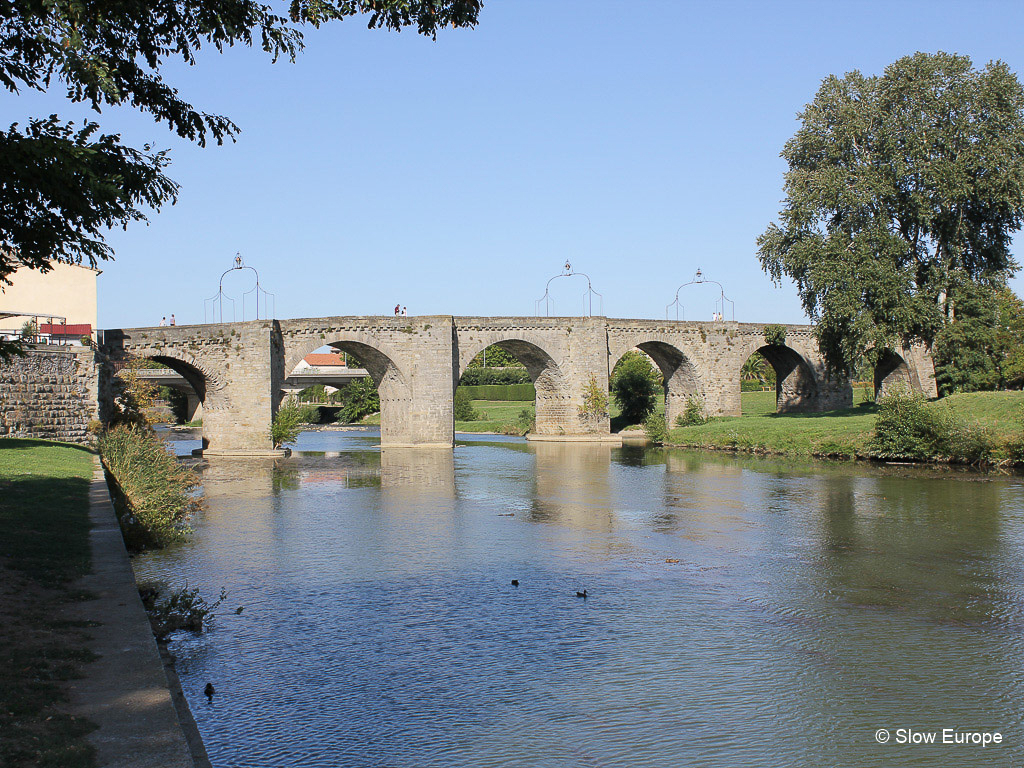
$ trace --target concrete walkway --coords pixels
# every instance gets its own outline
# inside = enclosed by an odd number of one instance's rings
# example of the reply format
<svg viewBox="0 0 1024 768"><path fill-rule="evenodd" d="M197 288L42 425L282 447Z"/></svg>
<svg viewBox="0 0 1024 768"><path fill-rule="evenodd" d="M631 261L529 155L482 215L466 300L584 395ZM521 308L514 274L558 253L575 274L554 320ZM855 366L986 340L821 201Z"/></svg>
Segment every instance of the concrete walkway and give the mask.
<svg viewBox="0 0 1024 768"><path fill-rule="evenodd" d="M193 738L186 739L165 670L140 598L99 461L90 489L92 572L75 585L96 595L98 599L71 605L67 618L96 622L89 647L100 658L84 666L85 678L69 683L70 713L87 718L100 727L88 737L97 750L98 766L114 768L202 768L209 765L186 705L183 714Z"/></svg>

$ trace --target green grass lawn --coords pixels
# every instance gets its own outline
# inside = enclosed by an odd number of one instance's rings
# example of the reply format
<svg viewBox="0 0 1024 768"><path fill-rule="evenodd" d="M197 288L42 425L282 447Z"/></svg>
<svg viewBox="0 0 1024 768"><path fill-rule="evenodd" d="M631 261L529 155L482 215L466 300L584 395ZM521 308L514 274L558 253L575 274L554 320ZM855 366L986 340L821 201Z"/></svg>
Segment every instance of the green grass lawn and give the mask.
<svg viewBox="0 0 1024 768"><path fill-rule="evenodd" d="M513 427L517 425L519 415L523 410L527 410L532 418L535 413L534 401L500 401L474 400L470 404L480 418L472 421L455 421L455 431L464 432L501 432L504 426Z"/></svg>
<svg viewBox="0 0 1024 768"><path fill-rule="evenodd" d="M864 402L850 409L814 414L781 414L767 413L766 394L774 398L774 393L744 393L743 411L754 415L715 418L705 425L672 428L670 432L669 444L694 448L731 449L797 456L833 456L852 457L862 453L873 433L876 409L873 404ZM988 392L955 395L930 403L928 407L949 409L963 420L975 423L989 430L997 446L1002 445L1024 433L1021 412L1024 407L1024 392Z"/></svg>
<svg viewBox="0 0 1024 768"><path fill-rule="evenodd" d="M863 453L873 433L876 409L870 398L871 390L859 387L854 390L855 406L850 409L814 414L775 414L775 392L743 392L742 397L742 417L717 417L705 425L671 428L669 444L691 448L728 449L802 457L820 456L853 457ZM949 408L966 421L974 422L989 430L997 446L1024 433L1024 392L989 392L954 395L929 404L933 408ZM520 412L525 409L534 415L534 403L530 401L494 401L474 400L471 407L484 418L473 421L457 421L454 428L459 432L502 432L503 427L516 425ZM611 401L610 408L614 432L622 428L615 420L620 416L617 407ZM664 413L664 402L660 397L656 412ZM372 417L379 424L379 414Z"/></svg>
<svg viewBox="0 0 1024 768"><path fill-rule="evenodd" d="M0 658L0 765L21 768L25 766L64 766L78 768L94 765L93 750L84 737L93 727L85 721L65 715L56 708L63 699L62 682L80 676L80 665L91 658L80 626L60 619L63 604L85 597L71 589L72 581L90 570L88 491L93 471L93 454L80 447L34 440L0 438Z"/></svg>

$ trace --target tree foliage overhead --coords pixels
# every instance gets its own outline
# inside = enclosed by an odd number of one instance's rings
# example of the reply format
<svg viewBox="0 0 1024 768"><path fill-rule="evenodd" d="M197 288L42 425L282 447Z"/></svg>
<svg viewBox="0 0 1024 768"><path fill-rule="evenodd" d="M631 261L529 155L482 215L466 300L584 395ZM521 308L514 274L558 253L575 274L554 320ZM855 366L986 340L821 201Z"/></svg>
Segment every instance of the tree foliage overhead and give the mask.
<svg viewBox="0 0 1024 768"><path fill-rule="evenodd" d="M944 324L955 318L956 291L969 284L999 285L1017 266L1009 250L1012 235L1024 221L1024 89L1005 63L995 62L975 71L969 57L919 53L897 60L880 76L865 76L857 71L824 80L814 100L799 114L803 124L781 153L790 166L785 176L785 198L780 217L757 239L762 266L777 283L785 275L795 280L804 308L815 323L822 353L831 369L848 375L862 355L915 340L932 341Z"/></svg>
<svg viewBox="0 0 1024 768"><path fill-rule="evenodd" d="M220 51L236 45L258 46L273 58L293 58L302 46L301 28L363 14L370 28L397 30L414 26L420 34L434 36L441 28L474 26L481 7L480 0L301 0L273 5L247 0L181 0L97 2L93 0L0 0L0 85L14 95L23 90L45 91L60 84L70 101L88 104L98 112L105 106L125 105L147 113L183 138L204 145L210 137L219 144L238 135L239 129L228 117L206 112L190 103L160 75L162 67L173 58L192 65L204 45ZM94 264L113 255L104 240L104 230L146 220L145 211L175 201L179 187L165 175L168 155L147 146L137 149L123 145L120 135L103 135L97 122L69 123L52 116L26 119L0 130L0 288L20 266L47 271L51 260ZM7 348L0 341L0 357Z"/></svg>

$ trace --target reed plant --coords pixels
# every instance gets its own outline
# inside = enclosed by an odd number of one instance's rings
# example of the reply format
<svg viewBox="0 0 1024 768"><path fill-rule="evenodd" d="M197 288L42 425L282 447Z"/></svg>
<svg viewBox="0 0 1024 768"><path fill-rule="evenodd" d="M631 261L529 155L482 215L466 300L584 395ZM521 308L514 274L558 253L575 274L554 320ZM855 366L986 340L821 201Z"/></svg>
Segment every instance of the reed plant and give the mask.
<svg viewBox="0 0 1024 768"><path fill-rule="evenodd" d="M163 547L184 539L191 530L188 523L201 502L191 493L199 485L199 478L193 470L178 462L151 430L137 427L118 426L99 436L99 446L104 466L110 478L123 535L128 548L135 551Z"/></svg>

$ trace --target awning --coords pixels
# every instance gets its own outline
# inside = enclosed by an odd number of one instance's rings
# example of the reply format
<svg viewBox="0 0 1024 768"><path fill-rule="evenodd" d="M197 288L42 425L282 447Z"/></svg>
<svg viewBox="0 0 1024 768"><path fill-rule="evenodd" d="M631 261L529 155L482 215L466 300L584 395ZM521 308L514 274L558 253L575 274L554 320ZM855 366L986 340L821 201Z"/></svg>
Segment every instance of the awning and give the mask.
<svg viewBox="0 0 1024 768"><path fill-rule="evenodd" d="M48 335L75 336L91 335L92 331L91 324L58 324L44 323L39 325L39 333Z"/></svg>

